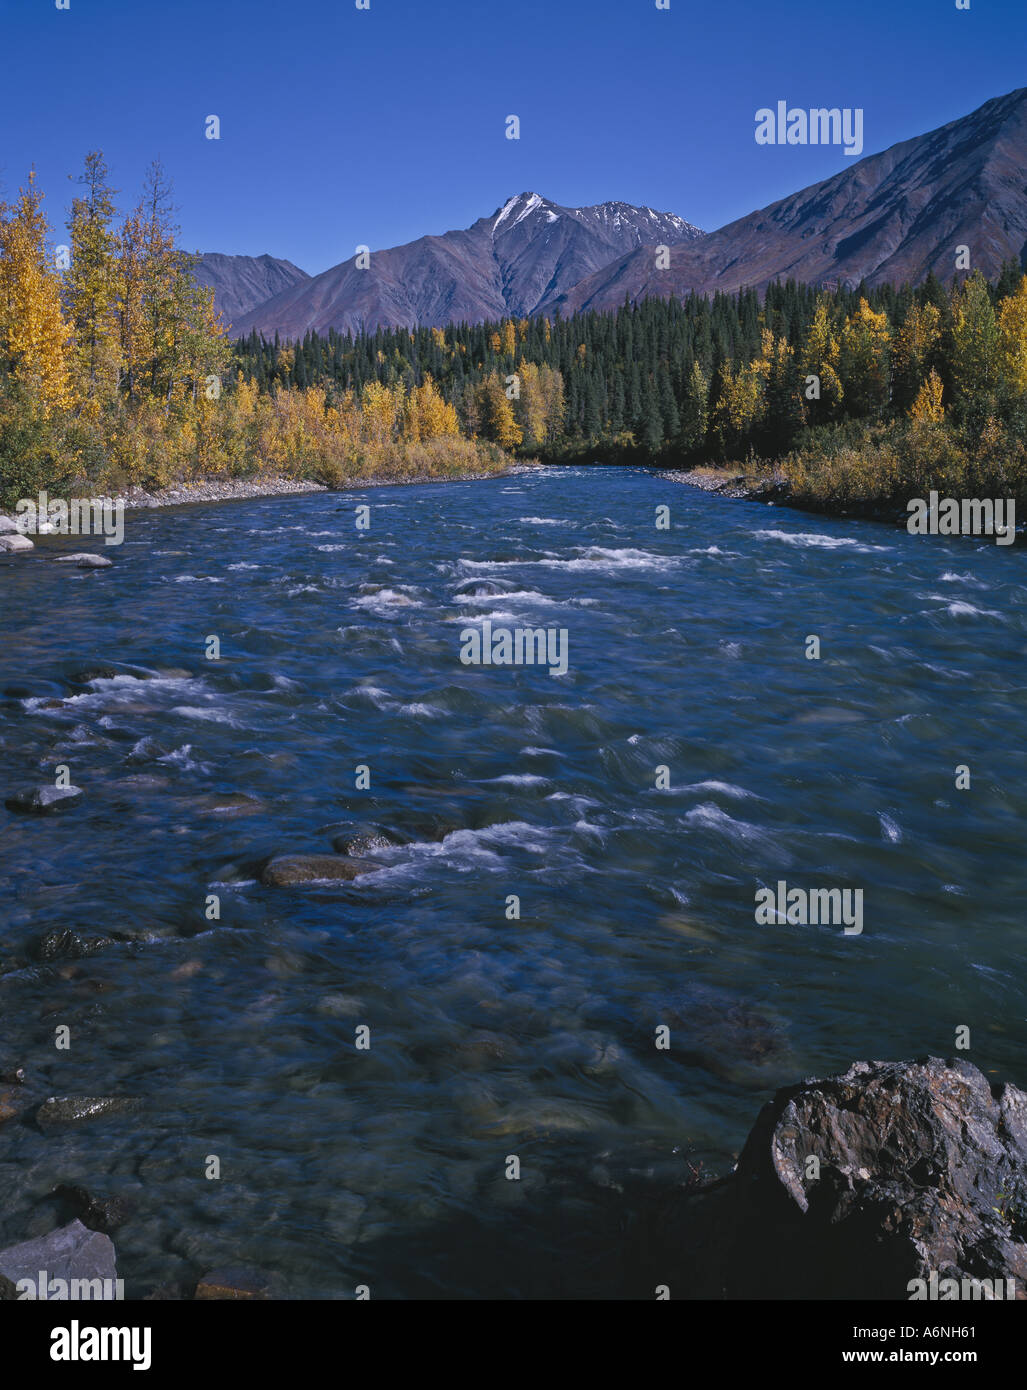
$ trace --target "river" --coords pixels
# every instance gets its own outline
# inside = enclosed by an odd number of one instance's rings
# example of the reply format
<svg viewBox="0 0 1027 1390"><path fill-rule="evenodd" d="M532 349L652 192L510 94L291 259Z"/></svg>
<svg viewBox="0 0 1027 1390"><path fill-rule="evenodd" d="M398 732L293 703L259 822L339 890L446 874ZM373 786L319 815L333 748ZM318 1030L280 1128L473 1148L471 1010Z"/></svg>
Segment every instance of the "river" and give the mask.
<svg viewBox="0 0 1027 1390"><path fill-rule="evenodd" d="M778 1086L865 1059L963 1055L995 1079L1027 1083L1024 1042L1027 588L1024 550L717 498L641 470L566 468L477 482L383 488L127 513L126 540L101 572L47 563L48 554L100 543L41 538L35 556L0 558L0 753L4 791L47 783L63 764L83 796L51 817L0 808L0 1061L26 1068L26 1095L133 1098L132 1109L45 1132L28 1117L0 1126L0 1246L44 1233L66 1217L51 1189L64 1182L126 1197L133 1212L114 1235L128 1298L165 1286L187 1292L205 1270L242 1264L270 1272L286 1297L418 1297L641 1296L671 1278L674 1253L658 1237L681 1183L728 1171L761 1105ZM862 930L756 922L755 893L778 884L863 889ZM482 624L564 630L568 668L461 664L461 633ZM265 887L261 868L275 854L322 853L361 836L364 874L352 882Z"/></svg>

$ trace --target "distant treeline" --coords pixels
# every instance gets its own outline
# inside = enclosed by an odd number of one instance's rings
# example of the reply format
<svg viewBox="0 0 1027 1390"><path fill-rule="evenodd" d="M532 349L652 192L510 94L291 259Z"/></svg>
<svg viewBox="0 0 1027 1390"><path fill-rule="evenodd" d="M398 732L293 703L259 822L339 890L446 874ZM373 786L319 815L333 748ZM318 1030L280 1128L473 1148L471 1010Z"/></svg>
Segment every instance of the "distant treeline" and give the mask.
<svg viewBox="0 0 1027 1390"><path fill-rule="evenodd" d="M993 285L976 272L946 288L932 275L920 287L820 290L790 282L757 292L651 300L613 312L350 335L333 332L285 344L251 336L232 345L177 236L168 180L155 163L134 208L119 213L102 154L89 153L66 219L67 239L56 244L33 177L12 203L0 203L0 504L84 480L114 489L220 475L282 472L338 484L354 479L442 477L494 471L510 465L509 451L556 461L726 463L783 476L795 497L828 506L878 502L942 488L958 495L1027 497L1027 279L1016 262L1006 265Z"/></svg>
<svg viewBox="0 0 1027 1390"><path fill-rule="evenodd" d="M1022 487L1027 416L1027 280L1017 262L1009 262L993 285L975 272L947 288L931 274L920 287L820 290L793 282L772 284L762 298L755 291L646 301L611 313L584 313L564 320L524 319L452 327L384 330L363 334L307 334L302 342L285 344L251 335L235 344L237 363L258 388L323 386L332 393L361 393L370 382L411 388L429 377L455 410L464 432L552 459L671 462L742 461L782 463L796 490L812 497L897 495L935 468L937 485L984 483L1002 457L1006 465L995 486Z"/></svg>

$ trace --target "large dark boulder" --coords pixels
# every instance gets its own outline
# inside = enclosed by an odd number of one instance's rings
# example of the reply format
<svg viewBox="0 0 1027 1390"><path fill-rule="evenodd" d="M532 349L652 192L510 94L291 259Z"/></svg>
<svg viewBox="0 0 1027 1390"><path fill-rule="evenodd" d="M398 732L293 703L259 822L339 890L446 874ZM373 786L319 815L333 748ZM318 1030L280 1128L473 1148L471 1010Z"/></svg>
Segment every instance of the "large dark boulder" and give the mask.
<svg viewBox="0 0 1027 1390"><path fill-rule="evenodd" d="M679 1232L694 1296L768 1299L876 1298L909 1300L912 1280L1002 1280L997 1297L1008 1297L1010 1279L1019 1298L1027 1291L1027 1094L1008 1084L993 1089L979 1069L965 1062L930 1058L908 1063L857 1062L843 1075L782 1088L761 1111L732 1175L688 1196L682 1204Z"/></svg>
<svg viewBox="0 0 1027 1390"><path fill-rule="evenodd" d="M117 1276L115 1247L107 1235L90 1230L76 1219L69 1224L46 1235L0 1251L0 1276L17 1286L19 1280L28 1279L37 1287L39 1272L44 1271L49 1280L78 1281L74 1296L82 1298L114 1297ZM61 1297L70 1297L66 1290Z"/></svg>

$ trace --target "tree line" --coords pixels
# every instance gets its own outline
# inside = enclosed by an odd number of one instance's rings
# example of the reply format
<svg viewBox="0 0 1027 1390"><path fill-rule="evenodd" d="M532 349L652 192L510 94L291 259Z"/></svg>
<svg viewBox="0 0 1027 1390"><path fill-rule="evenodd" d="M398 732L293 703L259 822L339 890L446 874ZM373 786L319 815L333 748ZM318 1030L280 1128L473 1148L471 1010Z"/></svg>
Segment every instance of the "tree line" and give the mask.
<svg viewBox="0 0 1027 1390"><path fill-rule="evenodd" d="M992 284L976 272L945 286L932 274L918 287L817 288L792 281L771 284L762 297L752 290L627 303L615 312L414 329L381 329L370 334L314 333L286 346L253 333L236 344L236 361L259 389L318 383L330 391L361 391L368 382L410 386L429 376L457 413L464 432L552 460L741 465L753 475L770 470L808 500L835 503L896 497L929 479L939 486L1004 488L1016 495L1027 484L1027 280L1017 262L1008 262Z"/></svg>
<svg viewBox="0 0 1027 1390"><path fill-rule="evenodd" d="M731 465L783 478L797 496L832 504L895 497L923 485L1024 494L1027 479L1027 276L1011 261L991 283L975 272L944 286L932 274L917 288L887 286L823 289L787 281L756 291L647 300L608 313L306 336L296 343L253 335L231 344L208 290L194 280L195 259L179 247L168 179L155 162L131 211L119 215L102 153L89 154L68 214L66 243L54 245L34 177L11 204L0 203L0 501L84 477L117 488L201 476L285 472L337 483L355 478L432 476L502 467L511 452L553 460Z"/></svg>

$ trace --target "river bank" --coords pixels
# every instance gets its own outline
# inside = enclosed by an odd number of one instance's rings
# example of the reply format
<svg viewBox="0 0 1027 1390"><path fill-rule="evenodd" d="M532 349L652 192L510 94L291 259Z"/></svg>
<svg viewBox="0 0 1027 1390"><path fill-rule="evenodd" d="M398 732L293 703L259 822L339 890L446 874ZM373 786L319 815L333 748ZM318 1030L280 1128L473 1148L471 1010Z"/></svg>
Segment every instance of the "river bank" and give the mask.
<svg viewBox="0 0 1027 1390"><path fill-rule="evenodd" d="M361 490L365 488L407 486L421 482L431 483L481 481L516 476L540 466L532 462L512 462L509 467L498 471L420 478L385 476L351 480L338 488L311 481L281 476L252 479L201 479L159 489L148 489L136 486L114 494L98 494L95 499L84 484L84 495L112 508L120 503L127 512L180 506L279 497L297 497L320 493ZM0 510L0 553L16 553L34 548L28 536L24 536L25 545L11 545L6 539L20 531L20 518L15 512Z"/></svg>
<svg viewBox="0 0 1027 1390"><path fill-rule="evenodd" d="M784 506L818 515L878 521L905 526L908 519L904 504L872 500L843 507L818 504L811 499L795 497L786 475L778 468L771 473L750 471L740 468L701 466L684 470L660 470L660 477L734 500L758 501L770 505Z"/></svg>
<svg viewBox="0 0 1027 1390"><path fill-rule="evenodd" d="M870 499L850 502L844 506L794 494L788 479L779 469L770 474L737 469L704 466L686 470L661 470L660 477L732 500L753 501L818 516L876 522L907 530L911 515L906 500ZM960 533L969 538L995 539L989 523L979 532L970 530ZM1027 534L1021 523L1011 544L1022 546L1027 542ZM1007 502L1008 507L1013 508L1015 503Z"/></svg>

